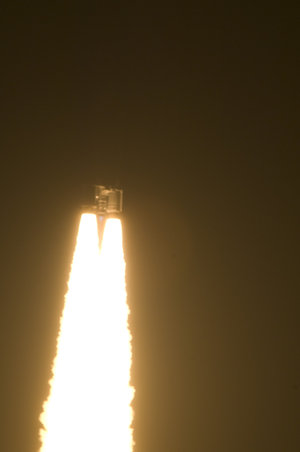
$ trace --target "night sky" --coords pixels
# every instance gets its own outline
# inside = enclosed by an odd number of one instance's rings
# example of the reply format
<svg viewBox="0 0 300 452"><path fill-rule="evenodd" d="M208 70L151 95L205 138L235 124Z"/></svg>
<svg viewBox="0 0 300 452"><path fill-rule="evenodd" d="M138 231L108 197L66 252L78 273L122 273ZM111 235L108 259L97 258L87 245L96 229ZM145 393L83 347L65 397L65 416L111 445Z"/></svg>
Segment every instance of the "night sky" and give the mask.
<svg viewBox="0 0 300 452"><path fill-rule="evenodd" d="M300 451L299 256L299 198L298 83L297 64L298 44L296 8L263 5L189 8L183 5L163 8L109 5L97 11L84 7L53 5L51 11L19 10L12 3L0 8L0 72L1 231L0 340L1 347L0 452L34 452L38 450L39 413L48 392L48 382L80 214L83 187L89 184L119 184L124 190L124 239L127 267L127 287L133 337L133 383L136 387L134 430L135 452L296 452Z"/></svg>

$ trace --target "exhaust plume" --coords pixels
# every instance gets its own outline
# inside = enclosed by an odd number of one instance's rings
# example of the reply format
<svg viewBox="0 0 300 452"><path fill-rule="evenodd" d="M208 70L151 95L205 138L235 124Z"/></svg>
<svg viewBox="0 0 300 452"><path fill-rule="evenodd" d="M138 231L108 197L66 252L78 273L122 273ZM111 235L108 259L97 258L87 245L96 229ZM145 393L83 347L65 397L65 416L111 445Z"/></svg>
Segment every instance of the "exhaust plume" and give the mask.
<svg viewBox="0 0 300 452"><path fill-rule="evenodd" d="M134 390L130 385L131 351L131 339L128 323L129 309L126 300L125 275L125 262L123 253L121 220L109 217L106 221L100 249L96 214L82 214L65 301L57 343L57 350L53 365L49 396L44 405L40 420L43 426L40 431L41 445L40 452L131 452L133 448L132 430L131 426L133 415L131 406Z"/></svg>

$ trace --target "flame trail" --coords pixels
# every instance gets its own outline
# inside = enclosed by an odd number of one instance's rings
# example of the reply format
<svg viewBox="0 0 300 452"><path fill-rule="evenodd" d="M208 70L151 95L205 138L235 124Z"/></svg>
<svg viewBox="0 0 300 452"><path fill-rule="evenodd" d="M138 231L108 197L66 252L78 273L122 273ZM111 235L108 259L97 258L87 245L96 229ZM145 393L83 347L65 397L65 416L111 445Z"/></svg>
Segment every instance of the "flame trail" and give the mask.
<svg viewBox="0 0 300 452"><path fill-rule="evenodd" d="M131 338L127 322L129 310L126 301L125 278L125 265L122 242L122 227L120 219L107 219L100 253L96 215L90 214L82 214L64 308L57 345L57 352L53 366L53 376L50 382L50 394L44 405L40 420L43 426L40 432L42 444L40 452L132 452L133 446L131 423L133 414L130 406L134 391L130 384L131 350L130 342Z"/></svg>

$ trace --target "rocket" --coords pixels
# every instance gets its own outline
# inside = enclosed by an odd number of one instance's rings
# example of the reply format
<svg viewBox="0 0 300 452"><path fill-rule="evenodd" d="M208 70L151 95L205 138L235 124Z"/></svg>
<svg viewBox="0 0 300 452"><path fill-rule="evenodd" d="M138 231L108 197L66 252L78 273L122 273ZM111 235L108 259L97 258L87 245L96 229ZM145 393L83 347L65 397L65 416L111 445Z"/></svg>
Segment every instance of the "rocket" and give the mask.
<svg viewBox="0 0 300 452"><path fill-rule="evenodd" d="M99 239L99 245L101 249L101 244L106 220L109 218L120 218L123 208L123 190L118 188L112 187L108 187L100 185L95 185L94 190L92 202L88 206L84 206L83 209L86 212L93 213L97 216L97 220Z"/></svg>
<svg viewBox="0 0 300 452"><path fill-rule="evenodd" d="M115 188L106 188L105 186L97 185L95 187L95 199L94 197L96 213L100 215L104 215L117 216L122 212L123 204L123 190Z"/></svg>

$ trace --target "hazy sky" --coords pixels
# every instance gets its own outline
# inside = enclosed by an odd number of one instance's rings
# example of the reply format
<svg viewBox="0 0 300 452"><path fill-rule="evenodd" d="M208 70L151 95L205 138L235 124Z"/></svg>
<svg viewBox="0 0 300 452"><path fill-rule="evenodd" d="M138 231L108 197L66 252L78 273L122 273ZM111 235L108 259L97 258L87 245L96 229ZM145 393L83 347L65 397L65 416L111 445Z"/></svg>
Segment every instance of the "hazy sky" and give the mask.
<svg viewBox="0 0 300 452"><path fill-rule="evenodd" d="M299 223L299 160L297 100L298 90L296 9L260 6L221 7L140 9L113 5L97 12L53 6L51 11L19 11L13 6L2 7L0 23L1 108L1 314L1 397L0 450L4 452L30 452L38 450L38 417L45 397L79 217L83 184L120 184L124 189L124 225L128 299L131 309L134 360L133 369L136 452L296 452L300 451L299 406Z"/></svg>

